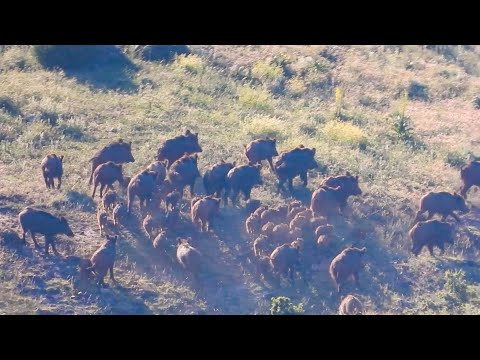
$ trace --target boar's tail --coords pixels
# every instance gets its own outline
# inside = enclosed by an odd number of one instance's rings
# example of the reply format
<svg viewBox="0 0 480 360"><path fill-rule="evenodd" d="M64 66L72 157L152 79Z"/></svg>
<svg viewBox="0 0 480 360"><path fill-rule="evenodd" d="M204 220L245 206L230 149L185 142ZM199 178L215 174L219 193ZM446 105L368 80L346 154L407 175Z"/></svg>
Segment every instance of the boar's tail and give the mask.
<svg viewBox="0 0 480 360"><path fill-rule="evenodd" d="M464 167L463 165L460 171L460 175L462 180L465 179L467 171L467 167L468 168L465 164Z"/></svg>

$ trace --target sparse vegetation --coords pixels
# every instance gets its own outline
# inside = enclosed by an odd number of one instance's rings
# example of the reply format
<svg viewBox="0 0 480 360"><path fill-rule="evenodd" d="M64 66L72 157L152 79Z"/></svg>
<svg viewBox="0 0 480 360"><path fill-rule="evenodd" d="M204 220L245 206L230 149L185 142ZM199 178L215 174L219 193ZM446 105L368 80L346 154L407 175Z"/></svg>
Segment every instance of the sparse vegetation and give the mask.
<svg viewBox="0 0 480 360"><path fill-rule="evenodd" d="M474 186L467 195L471 213L461 215L454 244L446 246L445 255L432 258L426 249L417 257L412 257L409 230L421 196L430 191L458 191L461 184L459 169L480 151L478 129L478 82L480 47L396 45L388 46L279 45L265 46L190 46L175 50L157 47L137 51L134 46L89 46L52 45L8 46L0 48L0 173L0 313L119 314L336 314L339 302L328 274L328 262L349 244L367 247L368 259L358 290L352 282L349 289L358 293L370 314L478 314L480 274L476 265L480 252L479 195ZM132 176L151 163L160 143L187 130L198 132L202 150L197 164L202 175L206 168L222 160L246 164L243 145L258 137L276 137L278 153L301 145L314 149L319 168L309 172L307 189L300 186L295 178L293 197L307 205L311 194L327 176L341 175L348 171L358 177L363 194L348 201L346 216L335 223L335 239L321 258L309 270L308 286L297 280L292 287L279 287L260 276L252 255L252 243L245 231L243 207L222 206L213 233L198 234L191 229L188 215L190 195L183 201L180 236L192 236L192 243L207 254L211 273L200 286L171 259L160 259L142 230L137 206L131 219L119 231L115 275L120 285L104 289L78 287L78 260L90 256L102 241L96 223L97 199L92 200L88 184L89 160L99 148L120 138L131 141L135 162L123 165L125 175ZM75 239L60 237L57 242L62 258L40 256L27 236L28 246L20 245L17 215L27 205L64 215L71 223ZM49 152L65 156L61 191L46 191L38 163ZM291 201L287 194L275 194L277 178L264 164L261 170L263 185L252 190L252 198L272 207ZM202 181L196 181L195 192L203 195ZM156 60L155 50L164 51ZM118 70L119 64L131 64Z"/></svg>

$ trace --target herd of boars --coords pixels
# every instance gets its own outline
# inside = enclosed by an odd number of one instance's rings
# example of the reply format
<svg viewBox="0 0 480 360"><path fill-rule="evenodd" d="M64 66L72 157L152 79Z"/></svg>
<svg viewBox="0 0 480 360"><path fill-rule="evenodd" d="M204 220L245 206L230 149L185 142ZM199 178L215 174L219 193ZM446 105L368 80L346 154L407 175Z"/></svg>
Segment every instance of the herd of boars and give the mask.
<svg viewBox="0 0 480 360"><path fill-rule="evenodd" d="M307 251L314 253L327 248L335 241L335 228L329 221L333 216L343 215L349 197L362 195L358 177L347 172L343 175L326 178L313 193L309 207L296 199L275 208L262 205L259 200L250 199L252 188L263 184L260 165L265 159L278 179L277 191L293 191L293 179L299 175L304 187L308 184L307 172L318 167L315 157L315 148L308 148L302 145L279 154L276 147L276 140L268 137L253 141L245 146L246 165L222 161L204 170L203 183L206 195L198 196L194 194L194 183L201 176L198 166L198 154L202 152L197 133L187 130L183 134L167 140L159 147L154 161L132 177L124 176L122 164L135 162L130 143L120 139L98 150L90 160L91 170L89 183L92 187L92 199L99 185L98 224L101 235L107 239L89 259L81 261L81 276L96 280L99 285L105 286L104 278L109 270L113 283L117 236L111 236L109 228L121 226L131 215L134 201L138 198L144 229L152 243L152 247L161 253L174 252L168 255L191 273L201 272L205 262L202 252L193 246L191 238L176 237L175 230L185 204L181 206L185 187L189 188L191 221L200 233L211 231L220 212L222 201L224 206L237 204L240 192L245 200L246 213L245 230L251 239L253 258L263 279L274 279L279 286L283 276L293 285L297 276L306 280L307 273L302 254ZM455 233L453 225L447 222L448 215L460 222L455 210L464 213L470 211L465 202L468 189L475 185L480 187L480 162L473 161L461 169L462 188L460 194L445 192L430 192L423 196L412 227L408 233L412 241L412 253L417 257L425 245L433 257L434 246L440 248L442 254L447 243L453 244ZM45 254L48 255L50 246L55 254L59 255L55 245L55 235L74 236L66 218L55 216L47 212L27 207L19 215L23 242L29 232L35 246L39 247L35 235L40 234L45 236ZM339 294L351 279L358 286L366 248L348 246L330 261L329 273ZM40 164L47 189L54 188L54 179L57 179L57 189L61 188L64 156L49 153ZM363 312L363 305L357 297L348 294L340 303L339 314L358 314ZM442 215L440 220L431 219L434 214ZM118 189L113 188L118 182Z"/></svg>

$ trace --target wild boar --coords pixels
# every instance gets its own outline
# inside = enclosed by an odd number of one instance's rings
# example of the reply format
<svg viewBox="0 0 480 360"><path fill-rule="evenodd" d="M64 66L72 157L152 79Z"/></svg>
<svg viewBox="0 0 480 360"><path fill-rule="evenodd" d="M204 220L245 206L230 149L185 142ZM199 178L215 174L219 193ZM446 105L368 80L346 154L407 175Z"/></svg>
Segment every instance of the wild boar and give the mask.
<svg viewBox="0 0 480 360"><path fill-rule="evenodd" d="M435 213L441 214L443 222L450 215L458 222L460 222L460 218L453 211L459 211L464 214L469 212L469 209L466 204L464 198L456 193L452 194L447 192L429 192L420 199L420 208L415 217L414 223L418 222L421 218L423 213L428 212L427 220L431 219Z"/></svg>
<svg viewBox="0 0 480 360"><path fill-rule="evenodd" d="M332 188L340 187L341 191L338 198L339 206L341 212L343 212L347 204L347 201L350 196L362 195L362 192L359 186L359 176L353 176L347 171L346 174L341 176L329 177L322 182L321 186Z"/></svg>
<svg viewBox="0 0 480 360"><path fill-rule="evenodd" d="M135 197L138 197L140 202L140 207L144 209L147 207L152 199L156 186L155 187L157 174L158 173L154 172L145 170L133 177L128 187L127 192L127 208L128 214L130 214L133 201L134 201Z"/></svg>
<svg viewBox="0 0 480 360"><path fill-rule="evenodd" d="M473 186L480 187L480 161L473 161L463 166L460 171L460 176L463 183L460 193L466 200L467 198L467 193L469 189Z"/></svg>
<svg viewBox="0 0 480 360"><path fill-rule="evenodd" d="M155 249L164 251L167 249L168 245L168 240L167 233L165 230L161 230L157 235L153 241L153 246Z"/></svg>
<svg viewBox="0 0 480 360"><path fill-rule="evenodd" d="M58 256L60 255L57 250L55 244L55 236L59 234L64 234L72 238L74 235L67 221L64 217L57 217L47 212L27 207L21 212L20 212L18 217L21 228L23 232L22 238L24 243L26 243L26 233L29 232L36 247L39 247L34 234L40 234L45 236L45 254L48 256L50 244L54 253Z"/></svg>
<svg viewBox="0 0 480 360"><path fill-rule="evenodd" d="M418 256L422 250L424 246L427 246L431 256L434 256L434 246L438 247L441 251L440 255L444 255L445 244L452 244L453 246L455 234L453 225L446 222L435 220L430 220L426 221L422 221L418 222L407 232L412 240L412 253L416 256Z"/></svg>
<svg viewBox="0 0 480 360"><path fill-rule="evenodd" d="M253 213L246 219L245 227L246 225L246 232L252 237L253 237L259 234L261 229L261 218Z"/></svg>
<svg viewBox="0 0 480 360"><path fill-rule="evenodd" d="M188 186L190 189L190 194L193 198L194 194L194 187L196 179L201 176L198 167L198 155L188 155L186 154L180 158L173 163L169 170L167 174L167 180L173 185L175 189L179 191L183 197L184 188Z"/></svg>
<svg viewBox="0 0 480 360"><path fill-rule="evenodd" d="M174 162L186 154L188 155L202 152L202 149L198 141L198 133L193 133L189 130L186 130L184 134L175 137L167 140L160 146L157 152L157 160L159 161L168 160L168 169L172 166Z"/></svg>
<svg viewBox="0 0 480 360"><path fill-rule="evenodd" d="M301 247L301 241L296 241L289 244L284 244L276 248L272 253L270 257L270 261L271 267L275 273L281 276L288 278L291 284L294 285L294 275L295 271L301 267L301 259L300 255Z"/></svg>
<svg viewBox="0 0 480 360"><path fill-rule="evenodd" d="M107 239L94 253L90 259L91 265L87 270L93 271L96 275L98 281L98 285L101 286L106 287L104 279L108 271L110 271L110 276L111 280L115 285L117 282L114 277L114 265L116 258L116 243L118 236L111 236L107 235L106 237Z"/></svg>
<svg viewBox="0 0 480 360"><path fill-rule="evenodd" d="M287 216L288 208L287 206L279 206L278 208L274 209L266 209L266 210L262 212L261 216L262 224L265 224L269 222L272 222L276 224L280 223L284 223Z"/></svg>
<svg viewBox="0 0 480 360"><path fill-rule="evenodd" d="M114 208L117 201L118 197L115 191L111 190L108 190L105 194L102 199L102 206L104 211L108 213L108 212L112 212Z"/></svg>
<svg viewBox="0 0 480 360"><path fill-rule="evenodd" d="M245 200L249 200L251 195L251 191L255 185L263 185L263 183L260 172L261 165L240 165L242 166L237 166L230 170L227 175L225 198L225 204L227 204L227 197L229 196L231 200L232 204L236 205L237 198L239 193L242 192L244 196Z"/></svg>
<svg viewBox="0 0 480 360"><path fill-rule="evenodd" d="M101 236L103 237L105 233L106 229L108 225L108 214L101 208L100 207L97 211L97 221L100 231Z"/></svg>
<svg viewBox="0 0 480 360"><path fill-rule="evenodd" d="M187 239L177 238L177 259L181 266L185 269L195 274L201 273L203 262L203 257L202 253L190 244L191 239L189 236Z"/></svg>
<svg viewBox="0 0 480 360"><path fill-rule="evenodd" d="M221 199L211 196L207 196L195 202L191 208L191 213L192 223L198 227L201 232L206 231L212 231L213 220L216 215L218 215L220 204Z"/></svg>
<svg viewBox="0 0 480 360"><path fill-rule="evenodd" d="M253 244L254 252L255 256L261 256L265 255L267 249L270 242L270 241L268 237L264 235L260 235L260 236L256 238Z"/></svg>
<svg viewBox="0 0 480 360"><path fill-rule="evenodd" d="M309 170L318 168L318 164L314 158L316 150L315 148L309 149L300 144L300 146L287 152L282 153L276 161L274 165L274 170L279 180L277 191L278 194L284 187L284 183L288 181L288 188L290 192L293 192L293 180L296 176L300 176L304 186L308 186L308 179L307 174Z"/></svg>
<svg viewBox="0 0 480 360"><path fill-rule="evenodd" d="M362 259L366 251L366 247L360 248L350 247L346 248L335 257L330 264L329 271L331 277L336 285L339 294L350 277L352 276L358 288L359 286L359 273L363 266Z"/></svg>
<svg viewBox="0 0 480 360"><path fill-rule="evenodd" d="M143 223L143 227L148 236L150 240L153 240L156 236L162 229L163 228L165 228L167 223L166 214L161 211L160 211L153 215L153 216L149 214L144 218Z"/></svg>
<svg viewBox="0 0 480 360"><path fill-rule="evenodd" d="M63 155L59 157L55 154L49 154L42 160L41 165L42 172L47 189L54 188L54 179L57 178L58 180L57 189L61 188L62 179L63 171L63 161L64 157Z"/></svg>
<svg viewBox="0 0 480 360"><path fill-rule="evenodd" d="M166 208L168 209L172 209L176 207L180 201L182 197L183 196L179 193L181 192L175 190L167 194L167 195L165 198Z"/></svg>
<svg viewBox="0 0 480 360"><path fill-rule="evenodd" d="M147 166L145 170L150 171L157 173L157 177L156 178L157 184L160 184L165 180L167 171L168 164L168 160L163 160L165 161L155 161L148 166Z"/></svg>
<svg viewBox="0 0 480 360"><path fill-rule="evenodd" d="M362 315L364 310L363 309L363 305L361 301L356 297L350 294L349 294L342 300L339 307L339 312L338 310L339 315Z"/></svg>
<svg viewBox="0 0 480 360"><path fill-rule="evenodd" d="M113 215L114 225L118 226L123 223L127 219L128 215L128 210L126 205L122 202L119 202L115 207L113 211Z"/></svg>
<svg viewBox="0 0 480 360"><path fill-rule="evenodd" d="M214 165L205 171L203 178L203 182L206 194L209 195L214 195L217 197L222 197L224 191L226 186L226 179L228 172L236 166L236 162L230 163L226 162L223 160L219 163Z"/></svg>
<svg viewBox="0 0 480 360"><path fill-rule="evenodd" d="M109 161L119 164L127 163L132 162L136 162L132 154L131 143L124 142L123 139L120 139L116 142L114 142L104 147L95 153L95 155L88 161L92 163L91 168L91 173L89 181L89 185L93 184L92 183L94 172L98 166Z"/></svg>
<svg viewBox="0 0 480 360"><path fill-rule="evenodd" d="M255 211L261 206L261 201L256 199L251 199L247 201L245 205L245 210L248 215L252 214Z"/></svg>
<svg viewBox="0 0 480 360"><path fill-rule="evenodd" d="M272 157L278 156L278 152L276 148L276 138L271 139L267 137L263 139L258 139L251 142L247 145L244 145L245 150L245 154L249 161L250 165L260 164L262 160L267 160L273 172Z"/></svg>
<svg viewBox="0 0 480 360"><path fill-rule="evenodd" d="M340 205L344 196L343 189L342 191L341 187L332 188L324 186L316 190L312 195L310 208L315 216L324 216L329 217L333 215L340 214Z"/></svg>
<svg viewBox="0 0 480 360"><path fill-rule="evenodd" d="M95 170L93 176L93 187L92 198L94 198L97 187L100 183L100 198L104 197L103 196L103 191L106 186L111 188L114 182L117 181L121 184L123 183L122 164L116 164L113 162L109 161L98 166Z"/></svg>

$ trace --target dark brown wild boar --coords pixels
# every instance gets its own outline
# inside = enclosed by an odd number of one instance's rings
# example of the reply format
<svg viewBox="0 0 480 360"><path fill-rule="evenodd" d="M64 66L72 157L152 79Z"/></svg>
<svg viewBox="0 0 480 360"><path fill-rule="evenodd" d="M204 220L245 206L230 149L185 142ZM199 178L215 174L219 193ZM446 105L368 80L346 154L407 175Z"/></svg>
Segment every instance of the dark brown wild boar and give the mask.
<svg viewBox="0 0 480 360"><path fill-rule="evenodd" d="M99 286L107 287L106 286L104 279L108 271L110 272L110 277L112 282L116 284L117 282L114 277L114 265L116 258L116 243L118 236L111 236L107 235L106 237L107 239L94 253L90 259L91 265L87 270L94 272L97 278Z"/></svg>
<svg viewBox="0 0 480 360"><path fill-rule="evenodd" d="M284 187L284 183L287 182L289 191L293 193L293 180L296 176L300 176L304 186L308 186L308 179L307 174L309 170L318 168L318 164L314 158L316 150L315 148L309 149L300 144L300 146L292 150L282 153L275 162L274 166L274 170L279 180L277 191L278 194Z"/></svg>
<svg viewBox="0 0 480 360"><path fill-rule="evenodd" d="M191 218L194 225L196 225L201 232L208 231L212 230L213 220L215 216L219 214L220 203L221 199L212 196L208 196L199 200L194 203L191 209Z"/></svg>
<svg viewBox="0 0 480 360"><path fill-rule="evenodd" d="M362 192L359 186L358 176L353 176L347 171L346 174L341 176L329 177L323 181L320 187L324 186L332 188L340 187L341 191L338 198L340 211L343 212L347 204L348 198L351 196L361 195Z"/></svg>
<svg viewBox="0 0 480 360"><path fill-rule="evenodd" d="M145 170L150 171L157 173L157 184L161 184L165 179L166 177L168 164L168 160L163 161L159 161L157 160L152 163L148 166L147 166Z"/></svg>
<svg viewBox="0 0 480 360"><path fill-rule="evenodd" d="M252 213L246 220L245 227L246 225L246 232L252 237L253 237L259 234L261 229L261 220L259 216L255 215L255 213Z"/></svg>
<svg viewBox="0 0 480 360"><path fill-rule="evenodd" d="M109 161L120 164L132 162L136 162L134 158L131 151L131 143L124 142L121 138L116 142L114 142L104 147L95 153L95 155L89 160L92 164L89 185L91 185L93 180L93 176L94 172L98 166Z"/></svg>
<svg viewBox="0 0 480 360"><path fill-rule="evenodd" d="M301 238L289 244L284 244L276 248L272 253L270 257L270 261L271 267L275 273L281 276L288 278L291 284L294 285L294 276L295 270L299 270L301 266L301 261L300 252L302 247L302 243Z"/></svg>
<svg viewBox="0 0 480 360"><path fill-rule="evenodd" d="M103 237L106 231L106 229L108 225L108 215L102 208L98 208L97 213L97 221L100 231L101 236Z"/></svg>
<svg viewBox="0 0 480 360"><path fill-rule="evenodd" d="M272 209L267 209L262 212L261 216L262 224L265 224L269 222L272 222L276 224L285 222L287 216L288 208L287 206L279 206L279 207Z"/></svg>
<svg viewBox="0 0 480 360"><path fill-rule="evenodd" d="M460 193L466 200L467 198L467 193L469 189L473 186L480 187L480 161L473 161L463 166L460 171L460 176L463 183Z"/></svg>
<svg viewBox="0 0 480 360"><path fill-rule="evenodd" d="M54 179L57 178L58 180L57 189L61 188L62 179L63 171L63 161L64 157L63 155L59 157L55 154L49 154L42 160L41 165L42 172L43 176L47 189L54 188Z"/></svg>
<svg viewBox="0 0 480 360"><path fill-rule="evenodd" d="M226 186L226 179L228 172L236 166L236 162L228 163L223 160L219 163L214 165L205 171L203 178L203 182L206 194L209 195L214 195L217 197L222 197L224 191Z"/></svg>
<svg viewBox="0 0 480 360"><path fill-rule="evenodd" d="M350 277L353 277L358 288L360 286L359 281L359 273L363 266L362 259L366 251L365 247L362 248L348 247L338 254L332 261L329 268L329 272L337 288L338 293L340 293L343 287Z"/></svg>
<svg viewBox="0 0 480 360"><path fill-rule="evenodd" d="M133 177L128 187L127 192L127 210L130 215L131 209L135 197L138 197L140 202L140 208L145 209L149 204L154 194L156 187L156 181L157 173L155 172L145 170Z"/></svg>
<svg viewBox="0 0 480 360"><path fill-rule="evenodd" d="M427 221L421 221L417 223L407 232L412 240L412 253L416 256L418 256L422 250L424 246L427 246L431 256L434 256L434 246L438 247L441 251L440 255L444 255L445 244L454 244L454 228L452 224L436 220L429 220Z"/></svg>
<svg viewBox="0 0 480 360"><path fill-rule="evenodd" d="M109 161L98 166L95 170L93 176L93 187L92 198L94 198L97 187L100 183L100 198L104 197L103 196L103 190L107 187L111 188L114 182L118 181L120 185L123 183L122 164L116 164L110 161Z"/></svg>
<svg viewBox="0 0 480 360"><path fill-rule="evenodd" d="M58 256L60 255L57 250L55 244L55 236L59 234L64 234L72 238L74 235L67 221L64 217L57 217L47 212L27 207L18 216L20 225L23 232L22 238L25 244L26 242L26 233L29 232L36 247L39 247L34 234L40 234L45 236L45 254L48 256L50 244L54 253Z"/></svg>
<svg viewBox="0 0 480 360"><path fill-rule="evenodd" d="M112 212L114 208L118 198L116 192L112 190L108 190L105 194L102 199L102 206L104 210L108 213L108 212Z"/></svg>
<svg viewBox="0 0 480 360"><path fill-rule="evenodd" d="M166 207L167 209L171 209L177 207L177 206L180 201L182 197L182 196L179 191L176 191L176 190L167 194L167 195L165 198Z"/></svg>
<svg viewBox="0 0 480 360"><path fill-rule="evenodd" d="M122 202L119 202L114 208L112 217L113 215L114 226L118 226L123 223L127 219L128 215L128 210L126 205Z"/></svg>
<svg viewBox="0 0 480 360"><path fill-rule="evenodd" d="M154 214L156 215L150 215L150 214L145 217L143 221L143 227L148 236L149 236L150 240L153 240L162 229L162 228L166 227L167 222L166 215L163 211L159 210L160 211Z"/></svg>
<svg viewBox="0 0 480 360"><path fill-rule="evenodd" d="M260 236L256 238L253 244L254 254L256 256L264 256L267 251L270 244L271 243L269 238L268 237L264 235L260 235Z"/></svg>
<svg viewBox="0 0 480 360"><path fill-rule="evenodd" d="M274 169L272 161L272 157L278 156L278 152L276 148L276 138L271 139L267 137L263 139L257 139L244 146L245 150L245 154L249 161L249 164L252 165L259 164L263 160L267 160L272 170Z"/></svg>
<svg viewBox="0 0 480 360"><path fill-rule="evenodd" d="M361 301L356 297L350 294L349 294L342 300L338 310L339 315L362 315L364 310L363 309L363 305Z"/></svg>
<svg viewBox="0 0 480 360"><path fill-rule="evenodd" d="M195 274L201 272L203 264L203 256L200 251L195 248L190 244L191 239L190 237L186 239L177 238L177 259L181 266L185 269Z"/></svg>
<svg viewBox="0 0 480 360"><path fill-rule="evenodd" d="M184 134L175 137L167 140L160 146L157 152L157 160L161 161L164 160L168 160L168 169L172 166L175 161L182 157L185 153L188 155L196 153L202 152L202 149L198 141L198 133L193 133L189 131L191 130L186 130Z"/></svg>
<svg viewBox="0 0 480 360"><path fill-rule="evenodd" d="M190 194L193 198L194 194L194 187L196 179L201 176L198 167L198 155L188 155L186 154L174 162L168 171L167 176L167 180L173 185L175 189L179 191L183 197L184 188L188 186L190 189Z"/></svg>
<svg viewBox="0 0 480 360"><path fill-rule="evenodd" d="M250 200L251 192L254 186L263 184L260 172L261 165L240 165L242 166L237 166L230 170L227 175L225 198L225 201L229 195L232 204L236 204L237 198L239 193L242 192L244 196L245 200ZM224 202L227 204L227 201Z"/></svg>
<svg viewBox="0 0 480 360"><path fill-rule="evenodd" d="M459 211L464 214L469 212L469 209L466 204L464 198L456 193L452 194L447 192L429 192L420 199L420 208L415 217L414 223L418 222L421 218L423 213L428 212L427 220L432 218L435 213L442 215L442 221L445 221L450 214L457 222L460 222L460 218L453 211Z"/></svg>
<svg viewBox="0 0 480 360"><path fill-rule="evenodd" d="M316 190L312 195L310 208L315 216L322 216L329 217L333 215L341 214L340 211L340 205L344 196L343 190L340 187L332 188L324 186Z"/></svg>

